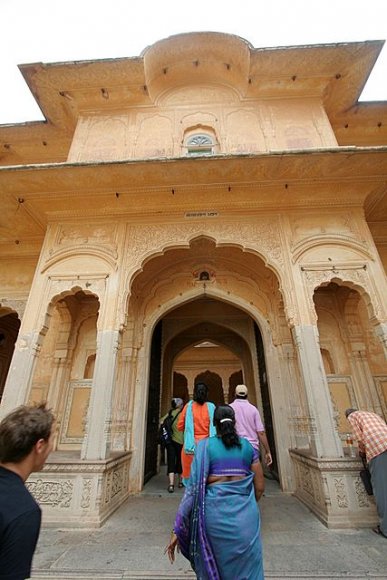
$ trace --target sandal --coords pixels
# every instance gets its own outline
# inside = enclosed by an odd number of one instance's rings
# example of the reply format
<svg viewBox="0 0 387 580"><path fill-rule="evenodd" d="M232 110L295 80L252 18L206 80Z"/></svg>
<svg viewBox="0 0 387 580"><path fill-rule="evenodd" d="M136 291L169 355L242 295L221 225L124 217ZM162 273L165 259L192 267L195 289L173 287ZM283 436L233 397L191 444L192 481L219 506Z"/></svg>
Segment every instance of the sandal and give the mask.
<svg viewBox="0 0 387 580"><path fill-rule="evenodd" d="M169 493L174 493L174 485L170 484L167 489Z"/></svg>
<svg viewBox="0 0 387 580"><path fill-rule="evenodd" d="M383 536L381 537L387 538L387 537L381 530L379 524L377 527L372 529L373 532L377 534Z"/></svg>
<svg viewBox="0 0 387 580"><path fill-rule="evenodd" d="M183 482L181 480L178 484L179 489L180 488L183 488L184 486Z"/></svg>

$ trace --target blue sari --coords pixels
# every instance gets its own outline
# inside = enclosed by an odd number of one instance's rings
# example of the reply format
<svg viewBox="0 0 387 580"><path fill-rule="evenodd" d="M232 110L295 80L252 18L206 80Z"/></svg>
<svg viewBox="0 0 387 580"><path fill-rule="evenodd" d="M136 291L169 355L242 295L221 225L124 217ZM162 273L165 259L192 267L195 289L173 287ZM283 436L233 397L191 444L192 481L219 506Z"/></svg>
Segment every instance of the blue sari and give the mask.
<svg viewBox="0 0 387 580"><path fill-rule="evenodd" d="M199 580L264 580L263 570L262 549L260 533L260 514L255 498L253 481L254 473L240 480L214 484L207 486L207 479L209 472L209 459L207 450L208 438L198 443L192 465L190 478L177 513L174 527L182 554L189 560Z"/></svg>

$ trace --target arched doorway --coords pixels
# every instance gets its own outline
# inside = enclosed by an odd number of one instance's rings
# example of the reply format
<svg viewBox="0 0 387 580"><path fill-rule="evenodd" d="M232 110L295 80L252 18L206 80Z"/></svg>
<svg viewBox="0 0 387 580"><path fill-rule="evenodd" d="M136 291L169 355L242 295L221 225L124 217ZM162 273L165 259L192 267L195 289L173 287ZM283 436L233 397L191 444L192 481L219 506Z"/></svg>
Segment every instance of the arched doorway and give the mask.
<svg viewBox="0 0 387 580"><path fill-rule="evenodd" d="M53 299L49 307L48 323L36 363L29 394L29 403L37 403L45 400L53 410L57 418L58 435L55 444L55 449L61 451L72 451L79 455L83 444L94 372L97 343L97 324L99 309L99 300L95 295L79 290L75 290Z"/></svg>
<svg viewBox="0 0 387 580"><path fill-rule="evenodd" d="M318 318L318 325L322 358L327 379L333 408L335 424L344 448L346 434L348 430L348 423L345 417L345 408L354 407L372 410L387 420L387 379L385 359L381 343L372 328L365 295L351 283L346 283L337 279L321 286L315 291L314 301Z"/></svg>
<svg viewBox="0 0 387 580"><path fill-rule="evenodd" d="M194 385L198 382L205 382L209 388L209 399L216 404L233 401L236 383L243 382L249 383L249 400L259 408L262 418L268 421L272 455L276 457L273 425L263 342L256 322L246 313L236 307L211 298L199 298L182 305L171 311L158 322L153 332L150 356L144 477L144 483L157 472L157 429L159 417L168 411L172 394L177 397L178 387L192 399ZM230 384L234 390L230 394ZM188 319L191 325L185 324ZM274 472L277 477L277 467Z"/></svg>
<svg viewBox="0 0 387 580"><path fill-rule="evenodd" d="M281 368L282 345L291 342L292 338L285 316L284 305L277 276L258 255L231 245L216 245L212 239L201 236L180 247L165 250L147 258L131 279L126 321L122 341L133 355L133 376L131 381L134 391L130 424L130 444L133 451L130 469L130 479L134 489L142 489L147 458L145 451L157 447L154 428L154 439L149 439L149 421L156 422L155 409L159 406L158 418L168 410L173 391L175 372L185 377L190 398L196 375L206 371L214 372L221 377L225 403L232 400L236 376L250 386L248 399L264 414L254 323L261 329L266 368L262 375L266 377L273 420L273 448L280 442L278 467L283 489L290 489L293 475L290 454L292 434L286 413L292 397L304 397L301 391L294 392L296 385L286 388L288 376L296 363L294 358L286 360L290 370ZM222 373L211 364L201 365L188 376L174 363L188 350L204 344L217 346L206 348L210 352L220 352L223 348L233 355L237 363ZM159 394L151 391L152 345L155 328L161 323L161 348ZM209 273L205 280L199 279L202 271ZM280 415L276 421L276 411ZM150 471L156 470L155 464Z"/></svg>
<svg viewBox="0 0 387 580"><path fill-rule="evenodd" d="M4 309L0 308L0 404L12 358L20 326L20 320L16 312L13 312L8 309Z"/></svg>

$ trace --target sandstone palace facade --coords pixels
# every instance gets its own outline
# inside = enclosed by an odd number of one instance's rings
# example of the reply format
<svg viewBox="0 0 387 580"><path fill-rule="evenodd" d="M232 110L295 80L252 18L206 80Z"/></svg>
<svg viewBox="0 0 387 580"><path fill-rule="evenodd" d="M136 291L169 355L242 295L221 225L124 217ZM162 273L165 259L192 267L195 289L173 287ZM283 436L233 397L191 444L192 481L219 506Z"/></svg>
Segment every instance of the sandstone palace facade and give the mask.
<svg viewBox="0 0 387 580"><path fill-rule="evenodd" d="M58 418L55 450L43 472L33 475L27 484L43 506L45 522L73 526L99 526L131 494L138 492L158 468L156 434L160 414L166 411L172 394L188 399L198 378L208 383L213 402L232 401L235 385L243 381L250 387L250 400L260 408L275 457L274 473L283 491L294 493L329 527L367 526L377 520L373 499L366 496L359 478L360 461L347 455L344 439L349 427L342 412L351 405L387 416L387 185L387 103L361 103L357 100L384 43L377 41L257 50L240 37L221 33L189 33L164 39L145 49L140 57L96 61L22 65L20 69L47 121L0 126L0 371L1 415L26 402L47 400Z"/></svg>

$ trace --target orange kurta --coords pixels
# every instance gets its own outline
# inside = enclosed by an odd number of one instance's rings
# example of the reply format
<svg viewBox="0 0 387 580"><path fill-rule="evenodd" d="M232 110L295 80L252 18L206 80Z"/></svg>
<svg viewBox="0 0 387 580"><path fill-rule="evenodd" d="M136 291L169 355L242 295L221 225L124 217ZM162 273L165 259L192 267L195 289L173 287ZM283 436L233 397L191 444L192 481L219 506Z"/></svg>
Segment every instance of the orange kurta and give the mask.
<svg viewBox="0 0 387 580"><path fill-rule="evenodd" d="M210 424L209 412L206 403L201 405L196 402L193 402L192 407L195 443L209 436ZM188 479L190 475L191 464L194 456L191 454L186 454L183 445L182 454L182 469L183 467L182 477ZM178 419L177 428L180 431L184 431L185 427L185 423L187 408L186 404Z"/></svg>

